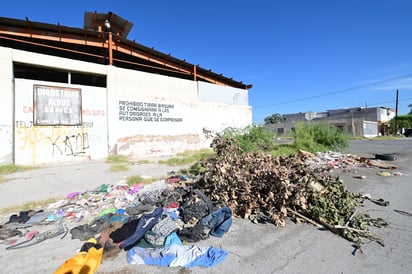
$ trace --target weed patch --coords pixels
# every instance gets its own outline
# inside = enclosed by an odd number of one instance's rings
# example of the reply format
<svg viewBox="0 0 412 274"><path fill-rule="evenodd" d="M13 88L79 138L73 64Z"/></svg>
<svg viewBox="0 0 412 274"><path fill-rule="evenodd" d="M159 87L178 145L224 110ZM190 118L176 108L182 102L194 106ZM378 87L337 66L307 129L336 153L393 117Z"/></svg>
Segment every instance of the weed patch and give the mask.
<svg viewBox="0 0 412 274"><path fill-rule="evenodd" d="M107 157L105 162L108 163L125 163L129 162L129 158L127 156L121 155L111 155Z"/></svg>
<svg viewBox="0 0 412 274"><path fill-rule="evenodd" d="M180 165L192 164L196 162L206 158L213 154L213 151L210 149L201 149L203 150L193 151L186 151L182 153L177 154L176 157L173 157L166 160L159 161L160 164L165 164L173 166Z"/></svg>
<svg viewBox="0 0 412 274"><path fill-rule="evenodd" d="M20 205L8 207L0 209L0 214L3 214L13 212L20 212L18 211L33 209L40 208L47 205L54 203L62 198L49 198L51 199L47 199L39 201L30 201Z"/></svg>
<svg viewBox="0 0 412 274"><path fill-rule="evenodd" d="M29 170L37 169L39 167L28 166L24 166L12 164L7 164L5 165L0 165L0 175L5 175L14 173L19 172L23 172Z"/></svg>
<svg viewBox="0 0 412 274"><path fill-rule="evenodd" d="M130 169L129 166L128 166L124 164L112 164L110 167L109 171L112 172L117 172L126 171Z"/></svg>

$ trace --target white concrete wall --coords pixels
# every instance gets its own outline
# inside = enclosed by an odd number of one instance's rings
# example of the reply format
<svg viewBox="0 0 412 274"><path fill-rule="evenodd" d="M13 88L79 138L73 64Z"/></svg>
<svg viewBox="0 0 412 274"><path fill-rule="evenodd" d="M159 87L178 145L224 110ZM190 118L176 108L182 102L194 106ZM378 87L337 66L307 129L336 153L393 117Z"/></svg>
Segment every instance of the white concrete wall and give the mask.
<svg viewBox="0 0 412 274"><path fill-rule="evenodd" d="M2 110L0 117L0 138L2 146L0 150L0 163L34 164L104 158L110 153L127 155L135 159L177 154L175 153L209 147L211 140L206 138L203 129L219 132L228 127L242 128L252 123L251 107L247 103L247 91L223 87L170 77L56 57L10 49L0 47L0 85L0 106ZM81 89L82 96L83 126L33 126L33 85L39 84L51 86ZM101 88L31 80L15 79L15 87L13 83L13 61L70 71L89 72L107 75L107 88ZM220 97L216 90L227 92ZM207 97L209 88L212 97Z"/></svg>
<svg viewBox="0 0 412 274"><path fill-rule="evenodd" d="M383 123L389 122L389 121L395 117L395 111L394 111L390 109L382 108L378 108L378 114L377 121Z"/></svg>
<svg viewBox="0 0 412 274"><path fill-rule="evenodd" d="M19 164L27 164L25 165L85 160L86 159L104 159L107 155L107 122L106 99L106 89L87 86L80 86L34 80L19 79L15 79L15 162ZM63 87L77 88L81 89L82 99L82 126L37 126L33 125L33 86L38 84L56 87Z"/></svg>
<svg viewBox="0 0 412 274"><path fill-rule="evenodd" d="M8 164L13 162L13 77L12 54L13 51L11 49L0 47L0 114L0 164Z"/></svg>
<svg viewBox="0 0 412 274"><path fill-rule="evenodd" d="M244 127L252 123L251 107L244 105L231 105L220 102L210 102L200 101L197 82L141 72L132 71L113 67L109 72L108 79L109 101L109 113L117 113L109 116L109 131L110 139L109 144L112 152L126 155L136 158L144 158L156 156L172 155L179 152L209 147L211 140L207 140L203 132L204 128L220 131L227 127ZM234 88L229 88L232 92Z"/></svg>
<svg viewBox="0 0 412 274"><path fill-rule="evenodd" d="M236 105L241 105L248 106L248 91L246 90L216 85L214 84L203 82L198 82L198 88L199 100L209 102L214 102L223 103L231 105L235 104Z"/></svg>

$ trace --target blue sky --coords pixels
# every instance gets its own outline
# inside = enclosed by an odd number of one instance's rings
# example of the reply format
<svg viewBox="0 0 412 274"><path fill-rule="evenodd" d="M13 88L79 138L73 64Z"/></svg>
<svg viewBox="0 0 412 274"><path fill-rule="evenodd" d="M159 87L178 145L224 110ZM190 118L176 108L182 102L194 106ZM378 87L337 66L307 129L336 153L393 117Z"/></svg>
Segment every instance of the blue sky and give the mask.
<svg viewBox="0 0 412 274"><path fill-rule="evenodd" d="M47 0L33 1L5 1L0 11L0 16L29 20L82 28L85 11L104 13L111 11L135 24L127 38L178 58L254 86L249 92L249 102L253 110L253 123L262 124L264 118L274 113L282 114L353 107L370 107L381 106L395 108L396 90L399 90L398 115L409 113L408 104L412 104L412 1L406 0L255 0L211 0L203 1L183 0L121 1L90 0L52 1Z"/></svg>

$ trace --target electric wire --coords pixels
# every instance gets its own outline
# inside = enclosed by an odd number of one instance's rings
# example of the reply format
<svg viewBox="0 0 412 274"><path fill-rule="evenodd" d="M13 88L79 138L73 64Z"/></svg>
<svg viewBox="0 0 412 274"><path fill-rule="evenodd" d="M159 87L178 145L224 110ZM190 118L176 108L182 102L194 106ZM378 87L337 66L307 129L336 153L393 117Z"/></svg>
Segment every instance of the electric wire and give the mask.
<svg viewBox="0 0 412 274"><path fill-rule="evenodd" d="M371 86L379 85L383 83L395 80L406 78L412 78L412 73L408 74L407 74L394 77L374 82L347 88L330 92L325 93L317 95L310 96L286 101L270 104L258 106L255 106L254 109L256 109L275 106L280 105L293 103L303 101L310 100L318 98L332 95L349 91L364 88Z"/></svg>

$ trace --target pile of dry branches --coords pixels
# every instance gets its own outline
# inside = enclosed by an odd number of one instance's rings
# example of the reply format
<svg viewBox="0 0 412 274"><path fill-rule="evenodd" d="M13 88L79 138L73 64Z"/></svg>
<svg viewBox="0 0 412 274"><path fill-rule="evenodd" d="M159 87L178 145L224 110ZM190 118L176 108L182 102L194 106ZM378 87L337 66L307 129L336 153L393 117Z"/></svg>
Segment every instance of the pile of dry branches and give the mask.
<svg viewBox="0 0 412 274"><path fill-rule="evenodd" d="M309 167L304 160L313 155L302 150L291 156L279 157L273 157L262 152L240 153L232 137L224 137L217 135L211 145L216 154L201 162L204 169L199 180L196 181L195 187L201 189L214 203L231 207L234 215L257 222L271 222L278 226L285 226L285 220L288 215L303 218L307 221L325 226L331 229L339 228L342 236L346 235L344 228L349 228L351 222L356 220L355 216L356 208L359 203L359 199L345 188L342 182L331 176L327 169L316 169ZM354 236L349 240L358 241L360 236L366 236L358 234Z"/></svg>

